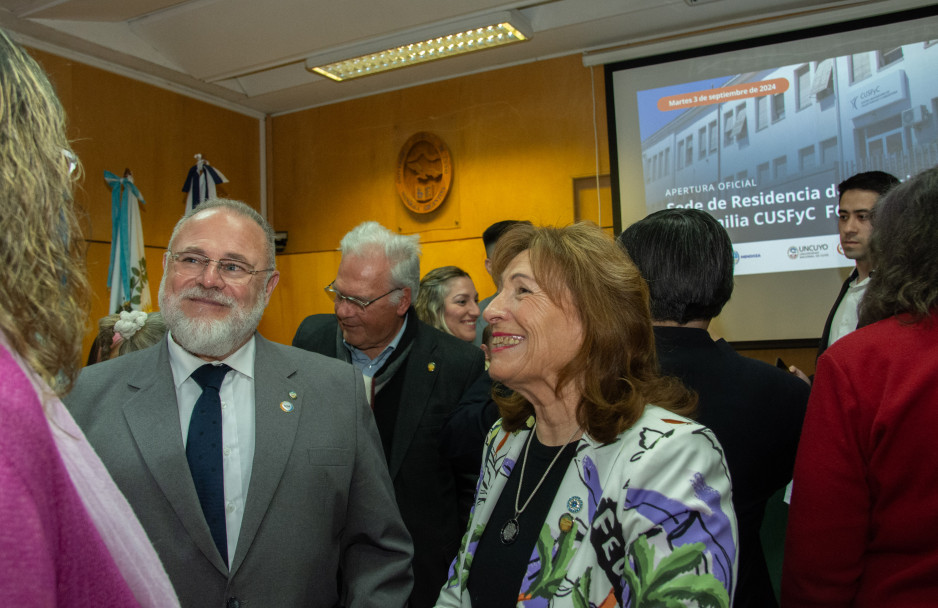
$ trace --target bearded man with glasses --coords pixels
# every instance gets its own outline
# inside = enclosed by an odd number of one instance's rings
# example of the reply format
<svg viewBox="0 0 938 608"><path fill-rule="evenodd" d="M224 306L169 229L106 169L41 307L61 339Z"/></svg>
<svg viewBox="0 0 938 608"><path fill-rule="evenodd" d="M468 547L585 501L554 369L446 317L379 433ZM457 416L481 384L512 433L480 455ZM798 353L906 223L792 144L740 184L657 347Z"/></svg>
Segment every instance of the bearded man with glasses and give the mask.
<svg viewBox="0 0 938 608"><path fill-rule="evenodd" d="M375 222L364 222L345 235L340 246L342 256L335 280L324 288L326 294L334 303L334 314L313 315L302 321L292 345L353 363L360 370L369 388L373 409L401 514L414 542L414 591L410 600L410 608L425 608L434 605L466 526L481 462L482 444L478 447L479 461L471 465L441 457L439 435L444 422L463 404L469 389L483 373L484 361L482 350L419 321L411 304L416 298L420 280L418 235L407 236L394 233Z"/></svg>
<svg viewBox="0 0 938 608"><path fill-rule="evenodd" d="M237 201L217 199L204 202L177 223L164 258L159 300L169 337L155 346L88 367L65 402L136 513L154 545L184 607L227 606L401 607L412 589L412 543L393 502L392 489L361 376L352 366L264 339L255 331L277 281L273 229L255 210Z"/></svg>

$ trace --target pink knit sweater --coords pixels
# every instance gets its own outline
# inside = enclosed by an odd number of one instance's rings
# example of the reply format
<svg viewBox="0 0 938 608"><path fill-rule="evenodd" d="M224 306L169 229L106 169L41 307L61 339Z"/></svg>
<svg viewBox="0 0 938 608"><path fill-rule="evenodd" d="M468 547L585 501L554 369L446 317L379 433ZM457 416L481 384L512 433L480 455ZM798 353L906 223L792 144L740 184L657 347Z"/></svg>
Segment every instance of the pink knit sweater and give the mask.
<svg viewBox="0 0 938 608"><path fill-rule="evenodd" d="M144 534L143 539L152 556L130 557L113 556L78 493L59 450L33 383L0 338L0 604L22 608L62 606L83 607L128 607L151 604L153 589L141 589L141 585L155 587L166 581L161 590L162 605L176 606L176 598L157 559L153 582L130 579L141 598L139 603L125 577L128 564L121 568L115 560L141 562L151 565L155 556ZM118 501L103 491L104 501L125 502L74 422L55 397L51 396L47 403L57 434L68 433L67 439L80 448L69 456L90 462L78 462L81 471L94 471L92 483L100 485L103 480L117 492ZM143 533L135 519L129 527L121 518L102 519L99 513L99 525L108 525L117 536L132 537ZM86 446L93 458L88 459L81 446ZM132 520L133 514L127 505L127 512ZM95 461L101 472L94 470ZM141 569L137 563L130 568Z"/></svg>

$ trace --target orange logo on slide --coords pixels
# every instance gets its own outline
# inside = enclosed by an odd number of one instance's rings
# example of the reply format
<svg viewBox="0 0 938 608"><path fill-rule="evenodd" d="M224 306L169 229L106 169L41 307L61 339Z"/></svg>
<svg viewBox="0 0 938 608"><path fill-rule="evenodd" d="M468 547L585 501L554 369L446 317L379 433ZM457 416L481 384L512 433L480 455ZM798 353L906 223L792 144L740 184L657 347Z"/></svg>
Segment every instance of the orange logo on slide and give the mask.
<svg viewBox="0 0 938 608"><path fill-rule="evenodd" d="M724 87L709 89L660 98L657 103L658 110L667 111L722 103L741 99L773 95L785 92L789 89L788 79L778 78L755 82L745 83Z"/></svg>

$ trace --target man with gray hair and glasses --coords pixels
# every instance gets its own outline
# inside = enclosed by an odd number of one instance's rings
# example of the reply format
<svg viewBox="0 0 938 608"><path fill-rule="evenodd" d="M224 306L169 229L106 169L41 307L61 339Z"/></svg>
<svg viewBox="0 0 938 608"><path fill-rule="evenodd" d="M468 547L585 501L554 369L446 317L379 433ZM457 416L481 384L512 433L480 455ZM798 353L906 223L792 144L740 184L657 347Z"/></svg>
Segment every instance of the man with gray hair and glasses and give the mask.
<svg viewBox="0 0 938 608"><path fill-rule="evenodd" d="M237 201L217 199L204 202L177 223L164 256L159 301L169 333L158 345L85 368L65 402L133 508L158 553L184 607L314 606L323 608L404 606L412 588L411 541L396 508L361 376L352 366L264 339L255 331L279 277L275 262L274 235L269 225L255 210Z"/></svg>
<svg viewBox="0 0 938 608"><path fill-rule="evenodd" d="M401 514L414 542L414 588L409 607L424 608L434 605L465 529L479 471L478 466L466 467L440 457L439 432L445 420L458 408L464 394L485 370L482 350L419 321L412 306L419 287L419 235L398 235L375 222L364 222L345 235L340 244L342 256L335 280L325 287L325 294L334 301L334 314L313 315L302 321L292 345L353 363L366 379L373 409Z"/></svg>

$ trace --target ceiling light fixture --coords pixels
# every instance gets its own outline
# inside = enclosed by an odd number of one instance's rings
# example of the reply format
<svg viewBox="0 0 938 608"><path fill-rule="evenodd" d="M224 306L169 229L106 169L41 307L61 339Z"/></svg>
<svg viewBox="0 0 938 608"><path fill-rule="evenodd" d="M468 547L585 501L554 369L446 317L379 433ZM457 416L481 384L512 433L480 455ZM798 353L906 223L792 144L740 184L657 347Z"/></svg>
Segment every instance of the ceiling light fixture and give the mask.
<svg viewBox="0 0 938 608"><path fill-rule="evenodd" d="M306 61L306 69L337 81L342 81L444 58L527 40L533 35L531 28L518 11L508 11L473 19L417 30L395 37L372 41L370 51L363 50L359 47L317 56L309 57Z"/></svg>

